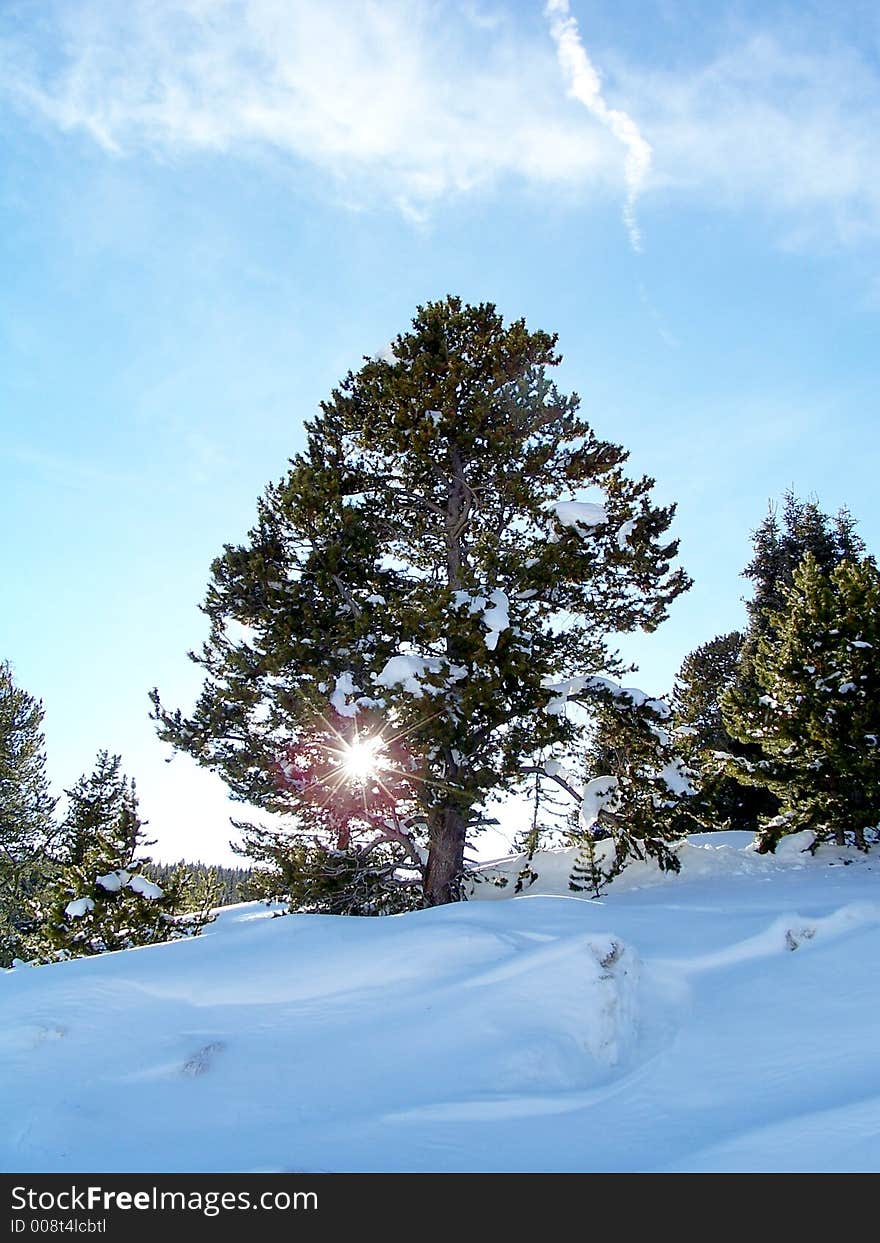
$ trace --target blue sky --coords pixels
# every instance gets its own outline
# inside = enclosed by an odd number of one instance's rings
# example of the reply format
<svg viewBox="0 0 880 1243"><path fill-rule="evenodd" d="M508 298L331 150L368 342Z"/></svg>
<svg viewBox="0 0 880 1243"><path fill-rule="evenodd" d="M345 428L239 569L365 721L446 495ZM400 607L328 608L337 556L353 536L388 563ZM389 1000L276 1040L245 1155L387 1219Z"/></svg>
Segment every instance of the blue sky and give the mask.
<svg viewBox="0 0 880 1243"><path fill-rule="evenodd" d="M577 390L596 432L629 448L632 470L656 477L658 499L677 502L681 559L696 581L660 632L630 644L645 689L662 692L691 647L741 623L750 533L787 486L830 509L849 504L874 552L880 545L876 475L880 296L880 11L871 3L773 5L651 0L491 3L487 0L308 0L7 0L0 8L0 495L4 527L0 656L13 662L18 682L44 700L50 772L59 793L105 748L122 753L163 857L227 858L228 810L219 782L180 757L169 766L148 719L147 690L158 684L166 703L189 706L200 680L185 654L206 636L202 600L211 559L251 525L258 495L302 445L302 423L348 370L406 328L417 304L453 292L560 335L562 388Z"/></svg>

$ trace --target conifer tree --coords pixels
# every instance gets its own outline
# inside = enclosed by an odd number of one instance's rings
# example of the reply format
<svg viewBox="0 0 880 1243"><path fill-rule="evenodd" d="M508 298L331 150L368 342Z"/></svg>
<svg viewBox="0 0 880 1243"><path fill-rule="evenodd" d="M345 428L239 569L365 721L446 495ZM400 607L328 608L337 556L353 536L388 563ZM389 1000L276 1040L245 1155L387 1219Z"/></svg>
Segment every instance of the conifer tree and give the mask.
<svg viewBox="0 0 880 1243"><path fill-rule="evenodd" d="M46 866L46 852L54 831L53 816L55 801L50 794L47 776L42 703L15 684L9 662L0 664L0 966L6 966L25 952L23 939L32 923L27 902L43 882Z"/></svg>
<svg viewBox="0 0 880 1243"><path fill-rule="evenodd" d="M783 496L781 520L773 506L753 536L753 557L742 573L754 583L753 597L746 603L749 619L749 627L742 647L747 665L756 642L773 626L772 617L784 607L786 589L791 586L796 571L807 554L811 555L822 570L830 572L842 559L857 559L865 553L864 543L855 531L856 522L844 506L833 518L822 511L814 497L803 502L790 489Z"/></svg>
<svg viewBox="0 0 880 1243"><path fill-rule="evenodd" d="M754 744L737 742L724 725L721 708L722 697L741 678L740 667L744 637L739 631L720 635L699 646L685 658L676 678L672 702L675 736L678 749L693 774L694 794L687 811L693 819L692 831L736 828L756 831L759 816L774 814L777 800L767 791L742 783L729 773L719 761L719 756L733 755L758 757Z"/></svg>
<svg viewBox="0 0 880 1243"><path fill-rule="evenodd" d="M780 511L773 505L753 536L753 555L742 575L753 582L753 595L746 603L749 623L737 656L699 649L692 655L703 663L721 657L720 676L730 679L726 686L719 684L715 705L736 699L739 731L747 719L758 720L763 689L755 667L758 646L762 641L773 642L776 617L784 610L787 592L802 561L809 553L823 571L829 572L844 559L857 559L864 554L864 544L855 531L855 521L845 507L833 517L822 510L814 497L803 501L789 489L784 495ZM694 752L688 752L689 760L696 771L698 792L692 811L703 821L730 812L730 823L750 828L774 818L779 811L779 799L772 787L758 783L750 794L743 788L749 761L760 759L760 742L727 727L726 709L714 715L717 747L701 746L701 728L698 724ZM704 685L704 694L713 695L711 684Z"/></svg>
<svg viewBox="0 0 880 1243"><path fill-rule="evenodd" d="M171 940L197 932L209 918L207 906L195 913L180 918L185 902L183 874L172 875L161 887L149 879L144 870L151 860L143 853L148 844L144 824L139 814L135 786L122 772L120 757L101 750L91 774L82 776L68 792L68 808L62 824L58 875L33 904L37 924L32 939L33 956L48 962L59 957L76 957Z"/></svg>
<svg viewBox="0 0 880 1243"><path fill-rule="evenodd" d="M670 707L663 699L651 699L638 689L619 686L606 680L594 718L594 731L586 756L586 777L577 824L571 835L579 848L569 885L573 890L590 889L596 896L631 858L654 857L662 869L677 872L680 865L673 844L691 828L690 807L694 793L692 774L681 756L671 728Z"/></svg>
<svg viewBox="0 0 880 1243"><path fill-rule="evenodd" d="M551 681L602 671L614 676L622 670L608 635L659 626L671 601L689 585L683 572L669 566L678 546L666 534L674 511L650 503L652 480L628 478L623 447L599 439L578 413L579 399L560 393L548 374L559 362L555 336L528 330L522 319L506 326L492 305L467 306L453 297L419 308L410 330L394 339L390 357L366 359L358 372L349 374L307 426L307 447L259 501L256 524L243 545L227 545L215 562L204 608L211 622L210 638L195 659L206 679L192 715L167 710L153 691L154 714L162 737L224 777L234 797L295 818L294 832L330 851L370 842L420 870L427 904L459 898L467 842L479 828L486 798L517 787L524 770L555 749L574 746L584 730L575 720L547 712ZM357 797L338 815L345 788ZM591 699L586 681L571 698Z"/></svg>
<svg viewBox="0 0 880 1243"><path fill-rule="evenodd" d="M763 820L760 842L763 849L773 850L780 836L804 829L814 829L818 840L832 839L843 845L849 832L863 849L880 819L880 574L871 558L845 559L830 568L809 552L794 574L792 585L782 592L782 607L769 613L769 627L756 643L753 668L761 693L757 701L734 686L723 701L725 726L737 740L759 744L759 758L730 761L735 774L772 792L779 800L780 814Z"/></svg>

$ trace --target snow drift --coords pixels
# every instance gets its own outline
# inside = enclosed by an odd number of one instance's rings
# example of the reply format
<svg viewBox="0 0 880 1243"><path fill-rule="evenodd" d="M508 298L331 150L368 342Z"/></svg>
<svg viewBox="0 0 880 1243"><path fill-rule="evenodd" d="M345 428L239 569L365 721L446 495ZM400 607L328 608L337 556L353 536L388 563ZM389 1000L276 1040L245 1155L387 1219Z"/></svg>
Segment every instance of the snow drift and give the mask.
<svg viewBox="0 0 880 1243"><path fill-rule="evenodd" d="M262 905L231 907L198 939L0 975L0 1047L6 1069L0 1089L0 1167L7 1171L876 1170L880 1093L875 1044L880 1014L880 896L876 858L824 848L814 858L794 839L775 857L755 855L745 834L717 834L689 839L678 878L636 863L596 902L567 893L570 854L558 851L532 861L540 880L523 896L376 919L307 915L276 918ZM483 884L477 897L510 895ZM497 865L515 877L518 863Z"/></svg>

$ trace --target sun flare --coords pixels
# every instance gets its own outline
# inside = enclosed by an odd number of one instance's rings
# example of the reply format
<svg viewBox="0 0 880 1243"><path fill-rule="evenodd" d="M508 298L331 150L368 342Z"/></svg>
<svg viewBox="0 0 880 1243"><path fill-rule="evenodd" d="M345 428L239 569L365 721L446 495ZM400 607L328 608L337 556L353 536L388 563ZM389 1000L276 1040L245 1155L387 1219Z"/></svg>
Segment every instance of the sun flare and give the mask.
<svg viewBox="0 0 880 1243"><path fill-rule="evenodd" d="M376 777L383 766L381 755L382 740L377 737L358 739L344 746L342 757L342 766L351 781L366 782Z"/></svg>

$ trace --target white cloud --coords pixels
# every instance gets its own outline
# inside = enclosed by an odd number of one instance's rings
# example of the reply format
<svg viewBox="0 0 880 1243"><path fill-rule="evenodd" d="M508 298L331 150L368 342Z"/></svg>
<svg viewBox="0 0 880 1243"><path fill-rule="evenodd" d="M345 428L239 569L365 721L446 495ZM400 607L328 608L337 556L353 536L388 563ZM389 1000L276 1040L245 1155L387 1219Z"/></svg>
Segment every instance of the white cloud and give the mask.
<svg viewBox="0 0 880 1243"><path fill-rule="evenodd" d="M547 0L545 11L561 68L568 82L570 92L626 149L625 173L626 199L623 211L624 220L633 250L641 250L641 236L635 213L636 201L651 166L651 148L641 134L637 125L627 113L619 109L610 108L603 97L600 78L585 49L575 20L571 15L568 0Z"/></svg>
<svg viewBox="0 0 880 1243"><path fill-rule="evenodd" d="M578 31L568 0L536 0L529 6L483 0L146 0L26 0L0 9L0 92L62 130L86 132L110 154L147 152L166 160L206 151L239 156L272 151L354 207L381 199L421 222L450 196L481 191L513 178L543 194L621 195L630 240L639 245L635 206L659 195L671 202L765 210L779 218L782 240L796 246L819 238L850 242L880 231L880 77L866 53L803 23L798 34L767 26L727 39L723 52L670 69L635 64L610 48L589 47L588 31ZM651 47L647 26L638 42Z"/></svg>
<svg viewBox="0 0 880 1243"><path fill-rule="evenodd" d="M598 124L572 112L560 90L550 40L525 41L503 14L480 11L473 4L440 6L427 0L175 0L57 0L33 27L41 33L39 45L22 46L22 34L7 39L4 78L20 105L36 111L61 129L85 131L108 152L121 155L146 148L163 157L202 151L237 153L267 148L329 174L349 198L378 192L415 218L440 197L473 190L510 175L544 186L558 184L618 190L623 166L615 144Z"/></svg>

